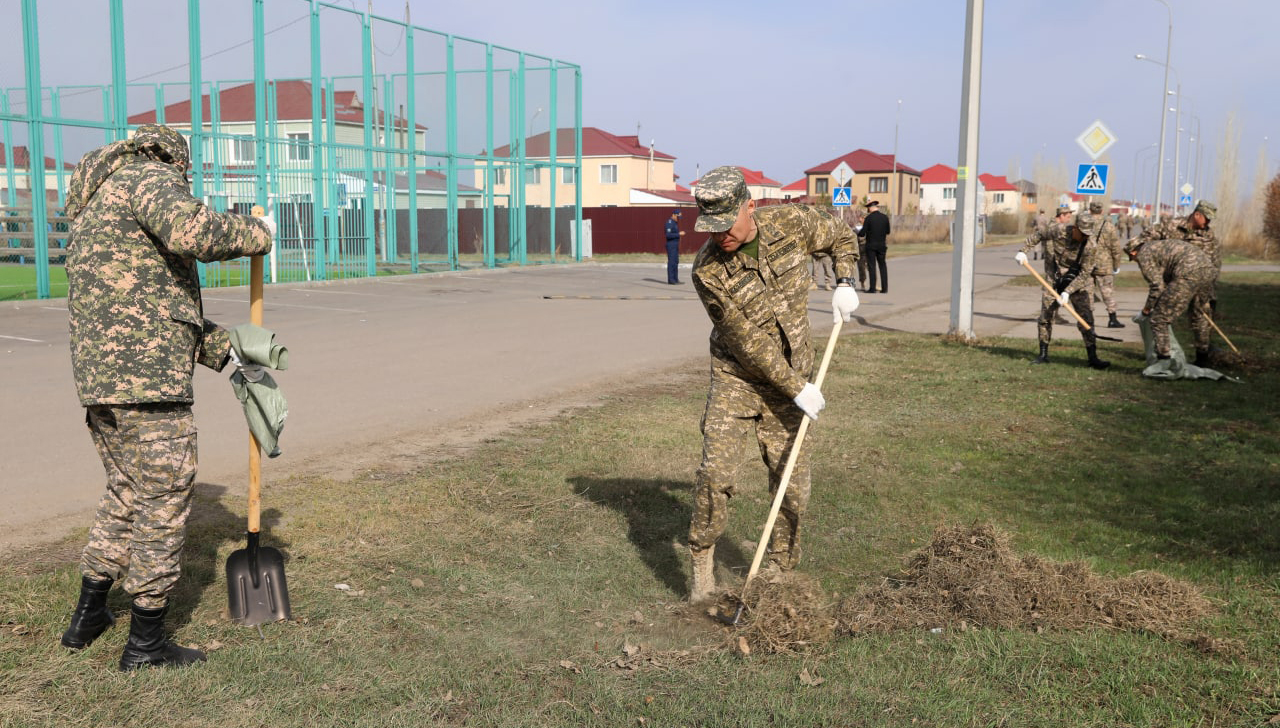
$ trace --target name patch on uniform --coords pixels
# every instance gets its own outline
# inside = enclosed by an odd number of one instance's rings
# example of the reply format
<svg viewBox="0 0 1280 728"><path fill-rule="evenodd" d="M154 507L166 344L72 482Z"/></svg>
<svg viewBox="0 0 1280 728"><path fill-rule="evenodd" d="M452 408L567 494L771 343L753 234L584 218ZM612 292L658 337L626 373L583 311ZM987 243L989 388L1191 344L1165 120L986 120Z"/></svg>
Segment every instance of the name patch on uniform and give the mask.
<svg viewBox="0 0 1280 728"><path fill-rule="evenodd" d="M749 271L746 271L730 284L728 291L730 295L735 294L751 283L755 276L755 274Z"/></svg>
<svg viewBox="0 0 1280 728"><path fill-rule="evenodd" d="M797 245L796 241L791 241L779 249L770 253L767 257L768 262L772 262L796 249Z"/></svg>

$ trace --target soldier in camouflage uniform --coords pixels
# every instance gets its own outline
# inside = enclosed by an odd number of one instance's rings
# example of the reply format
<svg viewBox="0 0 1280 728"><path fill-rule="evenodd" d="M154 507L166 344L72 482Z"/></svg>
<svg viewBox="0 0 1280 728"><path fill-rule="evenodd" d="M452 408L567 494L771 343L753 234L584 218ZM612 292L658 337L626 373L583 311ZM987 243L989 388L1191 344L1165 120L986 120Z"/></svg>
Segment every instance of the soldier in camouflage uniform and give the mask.
<svg viewBox="0 0 1280 728"><path fill-rule="evenodd" d="M704 439L703 459L697 473L689 538L693 569L690 600L699 603L714 593L714 545L727 526L728 502L735 492L735 474L751 446L752 433L768 471L771 493L779 487L789 451L804 416L815 418L826 403L819 389L809 381L815 358L808 315L809 274L805 263L814 252L824 251L833 257L837 283L833 297L833 314L847 322L859 303L852 282L858 256L856 239L849 226L826 213L801 205L775 205L757 209L737 167L719 167L706 174L695 191L700 213L694 230L713 233L693 263L693 283L714 326L710 338L711 382L701 428ZM800 523L808 501L810 486L809 457L802 449L769 541L770 566L791 569L800 559Z"/></svg>
<svg viewBox="0 0 1280 728"><path fill-rule="evenodd" d="M1212 281L1209 286L1201 291L1188 310L1194 312L1216 312L1216 283L1220 275L1222 263L1222 246L1209 224L1216 215L1216 205L1200 199L1191 214L1184 218L1164 221L1159 225L1144 231L1140 237L1143 242L1164 239L1182 240L1189 243L1200 250L1210 261L1213 271ZM1192 314L1190 320L1196 353L1194 364L1201 367L1208 366L1211 332L1211 327L1208 316Z"/></svg>
<svg viewBox="0 0 1280 728"><path fill-rule="evenodd" d="M1093 202L1089 207L1091 215L1097 216L1100 221L1100 229L1097 236L1099 247L1097 258L1097 267L1092 271L1093 282L1109 316L1107 328L1122 328L1126 326L1118 320L1114 286L1114 276L1125 256L1117 227L1108 217L1101 215L1103 206L1099 203Z"/></svg>
<svg viewBox="0 0 1280 728"><path fill-rule="evenodd" d="M1066 228L1065 235L1054 238L1047 255L1054 267L1048 279L1058 294L1053 296L1048 290L1043 290L1041 311L1038 321L1039 356L1033 360L1034 365L1048 363L1048 348L1051 341L1054 318L1060 306L1069 303L1087 325L1077 324L1086 347L1089 366L1096 369L1106 369L1110 362L1099 359L1096 353L1096 334L1093 328L1091 273L1097 265L1099 219L1088 212L1083 212L1078 214L1074 223ZM1020 265L1027 261L1026 251L1034 242L1029 238L1027 244L1014 256Z"/></svg>
<svg viewBox="0 0 1280 728"><path fill-rule="evenodd" d="M1141 313L1148 317L1158 359L1169 359L1171 355L1170 324L1186 310L1196 339L1200 340L1199 330L1209 328L1206 310L1198 301L1205 301L1216 274L1214 264L1203 251L1189 242L1174 238L1148 240L1140 237L1131 241L1125 248L1130 258L1136 261L1144 277L1149 282L1149 293ZM1204 366L1197 361L1196 366Z"/></svg>
<svg viewBox="0 0 1280 728"><path fill-rule="evenodd" d="M188 193L189 151L183 135L162 125L143 125L132 137L88 153L73 172L68 192L67 215L72 218L66 266L71 354L76 386L88 428L107 474L107 487L81 559L82 592L61 643L73 649L85 647L115 621L105 601L113 581L124 577L122 588L133 597L129 638L119 664L122 671L146 665L181 665L205 659L201 652L176 645L162 631L168 593L177 579L197 464L196 433L192 412L192 375L195 362L220 371L229 360L229 333L203 317L196 261L218 261L269 252L274 234L274 221L214 212Z"/></svg>
<svg viewBox="0 0 1280 728"><path fill-rule="evenodd" d="M1042 259L1045 273L1051 281L1056 275L1051 255L1055 242L1064 239L1067 234L1072 214L1071 208L1065 205L1057 207L1054 219L1049 221L1043 226L1038 225L1027 237L1020 252L1024 255L1030 251L1034 257L1038 253ZM1054 315L1056 323L1065 325L1069 323L1060 312Z"/></svg>

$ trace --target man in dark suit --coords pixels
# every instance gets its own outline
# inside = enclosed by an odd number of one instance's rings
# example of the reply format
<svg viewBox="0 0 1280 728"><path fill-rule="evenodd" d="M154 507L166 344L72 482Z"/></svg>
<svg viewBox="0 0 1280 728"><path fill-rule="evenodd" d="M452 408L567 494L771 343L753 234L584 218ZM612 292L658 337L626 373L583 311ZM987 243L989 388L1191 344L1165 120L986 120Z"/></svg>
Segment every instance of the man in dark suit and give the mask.
<svg viewBox="0 0 1280 728"><path fill-rule="evenodd" d="M887 293L887 270L885 257L887 250L887 237L890 233L890 221L887 215L880 211L878 201L873 200L867 203L868 213L857 236L866 241L867 268L869 275L869 286L865 291L869 293L877 293L877 267L880 279L880 293Z"/></svg>

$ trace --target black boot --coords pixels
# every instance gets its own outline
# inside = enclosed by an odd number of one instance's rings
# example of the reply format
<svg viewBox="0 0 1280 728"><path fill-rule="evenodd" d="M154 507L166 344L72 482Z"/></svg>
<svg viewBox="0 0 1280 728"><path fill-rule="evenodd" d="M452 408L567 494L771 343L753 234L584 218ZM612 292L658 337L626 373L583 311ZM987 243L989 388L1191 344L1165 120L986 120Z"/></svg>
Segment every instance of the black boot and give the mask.
<svg viewBox="0 0 1280 728"><path fill-rule="evenodd" d="M95 579L83 575L80 596L72 616L70 625L61 637L61 645L71 649L82 649L90 644L108 628L113 625L115 620L106 604L108 593L113 583L113 579Z"/></svg>
<svg viewBox="0 0 1280 728"><path fill-rule="evenodd" d="M1124 328L1126 325L1119 321L1116 313L1109 313L1109 320L1107 324L1107 328Z"/></svg>
<svg viewBox="0 0 1280 728"><path fill-rule="evenodd" d="M1208 348L1202 349L1197 348L1194 363L1195 366L1204 368L1209 366L1209 352Z"/></svg>
<svg viewBox="0 0 1280 728"><path fill-rule="evenodd" d="M1086 347L1088 358L1088 365L1092 368L1100 370L1108 368L1111 364L1107 361L1097 358L1096 345Z"/></svg>
<svg viewBox="0 0 1280 728"><path fill-rule="evenodd" d="M1031 364L1045 364L1049 362L1048 351L1048 343L1040 343L1040 353L1038 357L1032 360Z"/></svg>
<svg viewBox="0 0 1280 728"><path fill-rule="evenodd" d="M131 614L130 634L119 663L119 670L128 671L149 665L166 666L181 666L206 660L205 654L201 651L180 646L168 639L164 632L164 619L167 607L152 609L142 608L135 603L132 607Z"/></svg>

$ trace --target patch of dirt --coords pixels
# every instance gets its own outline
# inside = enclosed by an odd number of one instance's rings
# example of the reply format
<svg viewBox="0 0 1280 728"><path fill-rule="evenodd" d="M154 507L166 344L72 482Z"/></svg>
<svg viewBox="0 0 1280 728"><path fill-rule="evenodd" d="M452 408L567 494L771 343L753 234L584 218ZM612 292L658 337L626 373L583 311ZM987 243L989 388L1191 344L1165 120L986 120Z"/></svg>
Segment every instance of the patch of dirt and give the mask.
<svg viewBox="0 0 1280 728"><path fill-rule="evenodd" d="M1214 611L1212 603L1193 586L1155 572L1144 571L1117 578L1099 576L1080 562L1055 562L1033 555L1020 556L1011 549L1008 536L989 525L938 528L929 545L907 556L903 573L833 606L816 582L790 573L747 590L745 613L734 636L745 641L749 651L790 652L843 636L906 630L964 630L974 628L1075 631L1098 629L1143 631L1186 643L1204 651L1220 651L1227 647L1224 642L1190 632L1192 626Z"/></svg>

